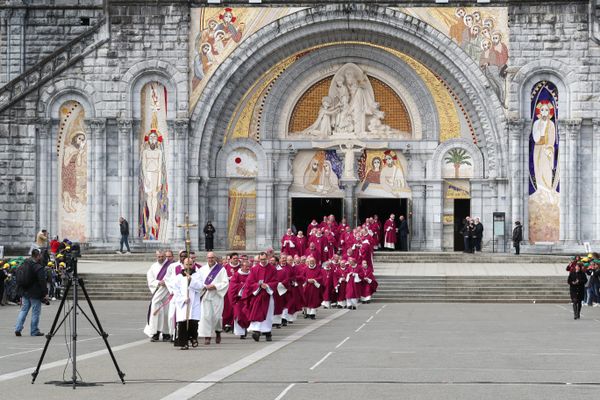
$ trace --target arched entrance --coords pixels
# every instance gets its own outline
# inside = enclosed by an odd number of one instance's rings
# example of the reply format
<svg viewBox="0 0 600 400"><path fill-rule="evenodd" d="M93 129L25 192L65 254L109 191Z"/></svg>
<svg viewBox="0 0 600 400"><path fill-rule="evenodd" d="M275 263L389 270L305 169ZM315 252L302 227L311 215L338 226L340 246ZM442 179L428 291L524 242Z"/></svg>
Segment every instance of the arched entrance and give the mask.
<svg viewBox="0 0 600 400"><path fill-rule="evenodd" d="M442 249L442 223L444 182L431 161L446 125L448 119L436 93L446 93L465 112L461 118L468 119L472 141L486 163L481 179L506 176L502 166L504 142L499 139L504 128L504 116L495 114L501 107L480 69L451 39L441 36L432 28L397 11L375 6L359 5L350 13L341 6L331 5L295 13L282 18L252 35L233 52L227 68L219 68L206 84L192 115L194 135L192 146L200 149L192 163L192 174L206 185L206 191L200 191L200 217L224 208L220 180L223 175L215 162L221 146L242 138L255 141L264 149L266 160L264 175L257 178L256 206L257 210L256 238L258 247L275 244L290 222L290 203L296 183L295 160L305 152L333 151L343 160L344 166L337 178L339 194L334 197L343 199L343 213L352 220L357 218L357 199L361 197L363 180L358 175L360 152L391 150L409 157L404 179L412 199L414 247L422 249ZM289 128L294 108L307 90L328 77L335 77L347 63L355 64L368 78L372 77L391 87L406 106L412 135L403 137L403 131L386 119L375 120L370 130L368 121L360 122L357 138L363 145L331 146L328 129L320 129L316 119L309 122L306 128L326 136L295 138ZM478 197L472 201L471 208L482 209L486 198L495 196L502 182L495 181L490 185L476 182ZM381 136L369 138L360 133L376 131L378 122L383 126ZM319 99L318 109L330 107L322 102L325 96L318 94L312 97ZM318 197L332 197L326 193L330 179ZM437 79L440 90L433 86Z"/></svg>

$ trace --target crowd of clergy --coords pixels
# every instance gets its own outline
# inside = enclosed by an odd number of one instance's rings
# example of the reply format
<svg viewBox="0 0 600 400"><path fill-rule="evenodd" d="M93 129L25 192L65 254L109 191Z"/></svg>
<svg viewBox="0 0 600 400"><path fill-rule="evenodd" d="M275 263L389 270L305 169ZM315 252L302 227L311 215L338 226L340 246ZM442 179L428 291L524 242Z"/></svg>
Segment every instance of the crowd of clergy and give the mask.
<svg viewBox="0 0 600 400"><path fill-rule="evenodd" d="M222 332L230 332L244 340L249 333L256 342L263 336L267 342L272 340L272 329L284 327L300 318L315 319L319 308L345 308L356 310L360 303L369 303L378 285L373 273L373 252L381 247L394 248L398 230L393 213L383 226L376 217L369 218L360 226L352 228L343 220L338 224L333 216L325 216L320 224L314 219L306 231L308 235L288 229L281 241L281 251L278 256L270 249L254 257L232 253L222 260L213 252L207 253L206 264L197 263L195 252L180 251L178 262L170 250L156 252L156 261L147 272L147 279L152 298L148 308L147 323L144 332L154 342L173 342L177 348L185 350L199 345L198 339L204 340L204 345L210 345L213 335L217 344L221 342Z"/></svg>

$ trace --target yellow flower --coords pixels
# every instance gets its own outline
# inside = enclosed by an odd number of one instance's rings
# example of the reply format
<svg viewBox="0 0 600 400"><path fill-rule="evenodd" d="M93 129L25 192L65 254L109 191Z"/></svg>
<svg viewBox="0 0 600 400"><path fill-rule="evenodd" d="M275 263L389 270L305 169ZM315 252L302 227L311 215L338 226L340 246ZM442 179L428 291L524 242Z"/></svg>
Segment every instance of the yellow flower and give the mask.
<svg viewBox="0 0 600 400"><path fill-rule="evenodd" d="M66 264L63 262L62 261L59 265L59 267L64 268L66 267Z"/></svg>
<svg viewBox="0 0 600 400"><path fill-rule="evenodd" d="M15 261L13 261L9 264L12 266L16 266L17 264L17 262Z"/></svg>
<svg viewBox="0 0 600 400"><path fill-rule="evenodd" d="M10 266L10 264L8 263L6 263L2 266L6 269L8 269Z"/></svg>

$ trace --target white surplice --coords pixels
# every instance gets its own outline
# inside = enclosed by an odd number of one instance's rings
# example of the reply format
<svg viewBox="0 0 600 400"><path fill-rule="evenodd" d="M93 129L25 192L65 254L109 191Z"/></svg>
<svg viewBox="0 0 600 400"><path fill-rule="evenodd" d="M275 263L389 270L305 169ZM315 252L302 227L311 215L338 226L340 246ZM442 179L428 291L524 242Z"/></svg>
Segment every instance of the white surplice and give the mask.
<svg viewBox="0 0 600 400"><path fill-rule="evenodd" d="M214 290L206 290L202 298L201 305L201 316L199 324L198 333L198 337L211 337L214 331L222 331L222 317L224 305L224 297L228 293L229 279L226 269L223 266L211 283L217 288ZM201 277L203 284L212 269L208 265L204 265L196 273ZM216 264L212 267L215 268Z"/></svg>
<svg viewBox="0 0 600 400"><path fill-rule="evenodd" d="M144 329L144 333L148 336L151 337L159 331L167 335L169 331L168 320L168 312L169 306L164 304L167 300L170 293L166 286L159 286L159 281L157 277L162 268L165 263L154 262L147 273L147 282L150 292L154 294L151 301L149 321Z"/></svg>
<svg viewBox="0 0 600 400"><path fill-rule="evenodd" d="M191 274L192 279L189 282L189 286L187 277L183 274L177 275L173 280L174 296L172 302L175 307L175 313L176 321L180 322L188 320L188 305L185 300L189 297L189 319L195 320L199 320L201 316L201 301L200 299L201 293L204 287L203 283L204 281L198 272Z"/></svg>

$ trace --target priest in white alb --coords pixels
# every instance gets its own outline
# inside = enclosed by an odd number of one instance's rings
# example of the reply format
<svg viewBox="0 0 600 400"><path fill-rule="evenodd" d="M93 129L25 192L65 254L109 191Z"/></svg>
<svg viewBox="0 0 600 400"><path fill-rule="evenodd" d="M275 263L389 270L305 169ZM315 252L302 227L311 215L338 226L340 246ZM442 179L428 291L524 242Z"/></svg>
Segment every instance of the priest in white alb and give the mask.
<svg viewBox="0 0 600 400"><path fill-rule="evenodd" d="M204 287L201 304L201 317L199 325L198 335L205 338L204 345L209 345L211 340L212 333L215 332L217 345L221 342L222 321L222 317L224 305L224 297L228 294L229 278L226 270L222 264L217 263L216 256L212 251L207 254L207 264L200 268L198 272L203 283Z"/></svg>
<svg viewBox="0 0 600 400"><path fill-rule="evenodd" d="M170 340L168 320L169 298L170 294L165 283L165 278L170 262L166 260L165 253L158 249L156 256L157 261L151 266L147 273L147 281L148 287L152 295L151 302L149 306L147 318L147 324L144 330L145 334L150 337L152 342L158 342L161 332L164 340Z"/></svg>
<svg viewBox="0 0 600 400"><path fill-rule="evenodd" d="M187 350L190 342L193 348L198 346L198 321L201 315L200 304L201 293L203 292L204 288L202 277L195 269L193 260L190 258L185 258L183 262L183 269L172 279L173 299L172 303L175 309L175 316L177 323L177 335L175 339L175 346L179 346L181 350Z"/></svg>

